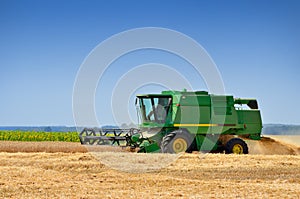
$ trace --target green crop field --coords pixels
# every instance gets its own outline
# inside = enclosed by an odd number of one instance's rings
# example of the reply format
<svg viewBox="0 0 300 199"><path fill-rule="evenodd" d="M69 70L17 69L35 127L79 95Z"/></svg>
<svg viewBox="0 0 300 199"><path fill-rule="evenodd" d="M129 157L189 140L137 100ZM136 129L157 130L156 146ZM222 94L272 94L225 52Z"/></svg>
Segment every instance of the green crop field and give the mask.
<svg viewBox="0 0 300 199"><path fill-rule="evenodd" d="M78 142L80 141L77 132L44 132L24 131L0 131L0 140L7 141L54 141L73 142Z"/></svg>

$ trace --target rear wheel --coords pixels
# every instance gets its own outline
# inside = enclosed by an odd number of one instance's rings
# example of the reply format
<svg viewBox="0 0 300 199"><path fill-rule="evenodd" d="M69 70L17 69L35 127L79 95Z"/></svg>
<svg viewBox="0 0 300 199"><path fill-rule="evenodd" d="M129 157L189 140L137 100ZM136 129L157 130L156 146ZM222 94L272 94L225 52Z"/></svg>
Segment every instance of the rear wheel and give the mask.
<svg viewBox="0 0 300 199"><path fill-rule="evenodd" d="M237 154L248 154L248 147L247 145L242 139L238 138L233 138L229 140L225 145L225 153L228 154L232 154L230 153Z"/></svg>
<svg viewBox="0 0 300 199"><path fill-rule="evenodd" d="M189 133L187 131L181 130L176 130L166 135L162 140L161 145L161 149L163 153L174 153L187 152L191 152L192 150L193 136Z"/></svg>

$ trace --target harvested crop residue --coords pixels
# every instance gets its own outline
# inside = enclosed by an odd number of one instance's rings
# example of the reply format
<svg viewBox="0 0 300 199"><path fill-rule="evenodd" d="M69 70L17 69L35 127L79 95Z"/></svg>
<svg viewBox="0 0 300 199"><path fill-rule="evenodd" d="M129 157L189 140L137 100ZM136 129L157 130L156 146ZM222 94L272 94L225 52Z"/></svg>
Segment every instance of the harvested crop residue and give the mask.
<svg viewBox="0 0 300 199"><path fill-rule="evenodd" d="M79 152L127 152L131 151L127 148L123 148L116 146L108 146L104 145L100 146L95 146L81 145L80 143L64 142L30 142L8 141L0 141L0 152L49 152L53 153L58 152L72 153ZM269 137L263 137L260 141L245 139L243 138L246 142L249 148L249 153L252 154L275 155L300 155L300 136L271 136Z"/></svg>
<svg viewBox="0 0 300 199"><path fill-rule="evenodd" d="M0 141L0 152L51 152L49 153L63 152L67 153L84 152L130 152L129 148L123 148L116 146L108 146L104 145L100 146L95 146L81 145L80 143L64 142L30 142L8 141ZM245 139L243 138L246 142L249 148L249 153L252 154L275 155L300 155L300 136L272 136L270 137L263 137L260 141Z"/></svg>
<svg viewBox="0 0 300 199"><path fill-rule="evenodd" d="M52 153L59 152L71 153L80 152L87 152L88 150L83 146L79 143L71 142L56 142L58 141L53 142L49 141L41 142L33 142L13 141L0 141L0 152L48 152Z"/></svg>
<svg viewBox="0 0 300 199"><path fill-rule="evenodd" d="M300 156L282 155L251 155L199 154L184 154L169 166L160 170L144 173L128 173L111 169L100 162L89 153L9 153L1 152L0 157L0 198L169 198L291 198L298 198L300 194ZM159 159L162 154L153 154L143 161L150 161ZM125 156L130 153L115 152L115 156ZM126 157L130 159L131 155Z"/></svg>
<svg viewBox="0 0 300 199"><path fill-rule="evenodd" d="M121 148L106 146L83 146L78 143L54 142L14 142L6 141L0 142L0 151L8 151L0 153L0 198L297 198L300 194L300 164L299 147L282 141L264 137L261 141L246 140L249 148L250 155L203 154L198 152L191 154L182 154L177 156L170 154L145 154L129 153Z"/></svg>
<svg viewBox="0 0 300 199"><path fill-rule="evenodd" d="M180 156L180 154L172 154L156 153L158 154L152 153L127 153L105 152L94 152L92 153L91 153L95 158L108 167L119 171L134 173L142 173L154 171L167 167L172 163L177 160Z"/></svg>
<svg viewBox="0 0 300 199"><path fill-rule="evenodd" d="M254 154L273 155L299 155L300 153L300 147L290 144L287 143L277 139L276 140L272 138L268 137L262 137L262 139L258 141L250 140L248 140L246 141L248 145L250 154Z"/></svg>

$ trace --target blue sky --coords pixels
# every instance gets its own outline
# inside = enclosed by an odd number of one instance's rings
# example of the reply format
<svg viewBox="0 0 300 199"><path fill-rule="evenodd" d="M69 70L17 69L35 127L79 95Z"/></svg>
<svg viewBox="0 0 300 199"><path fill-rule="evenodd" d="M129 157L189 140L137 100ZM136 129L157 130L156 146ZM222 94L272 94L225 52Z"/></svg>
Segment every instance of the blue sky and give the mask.
<svg viewBox="0 0 300 199"><path fill-rule="evenodd" d="M0 125L74 125L72 110L72 99L73 85L80 66L86 57L99 43L113 35L132 28L149 27L160 27L172 29L186 34L202 45L210 55L218 67L223 79L227 93L239 97L253 97L258 99L262 114L264 123L300 124L299 113L300 107L297 103L300 96L299 88L300 84L300 1L294 1L197 1L154 1L46 1L29 1L0 0L0 98ZM107 88L111 88L120 75L118 71L126 72L131 66L151 62L157 62L176 67L183 67L185 63L167 53L151 51L136 52L122 58L113 64L111 71L106 72ZM96 108L102 124L109 124L113 122L110 108L100 91L96 95ZM199 85L197 89L202 90L206 88L201 80L196 80L191 72L190 76L193 83ZM145 87L139 91L148 92L159 91L160 87Z"/></svg>

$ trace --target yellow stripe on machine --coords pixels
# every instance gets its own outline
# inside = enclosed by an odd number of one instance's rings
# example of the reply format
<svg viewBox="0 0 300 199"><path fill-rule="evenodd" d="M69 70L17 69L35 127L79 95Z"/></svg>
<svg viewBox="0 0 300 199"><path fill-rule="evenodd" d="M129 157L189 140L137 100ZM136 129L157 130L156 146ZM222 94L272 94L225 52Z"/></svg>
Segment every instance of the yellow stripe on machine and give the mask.
<svg viewBox="0 0 300 199"><path fill-rule="evenodd" d="M174 124L175 127L180 127L184 126L193 127L206 127L215 126L219 126L219 124Z"/></svg>

